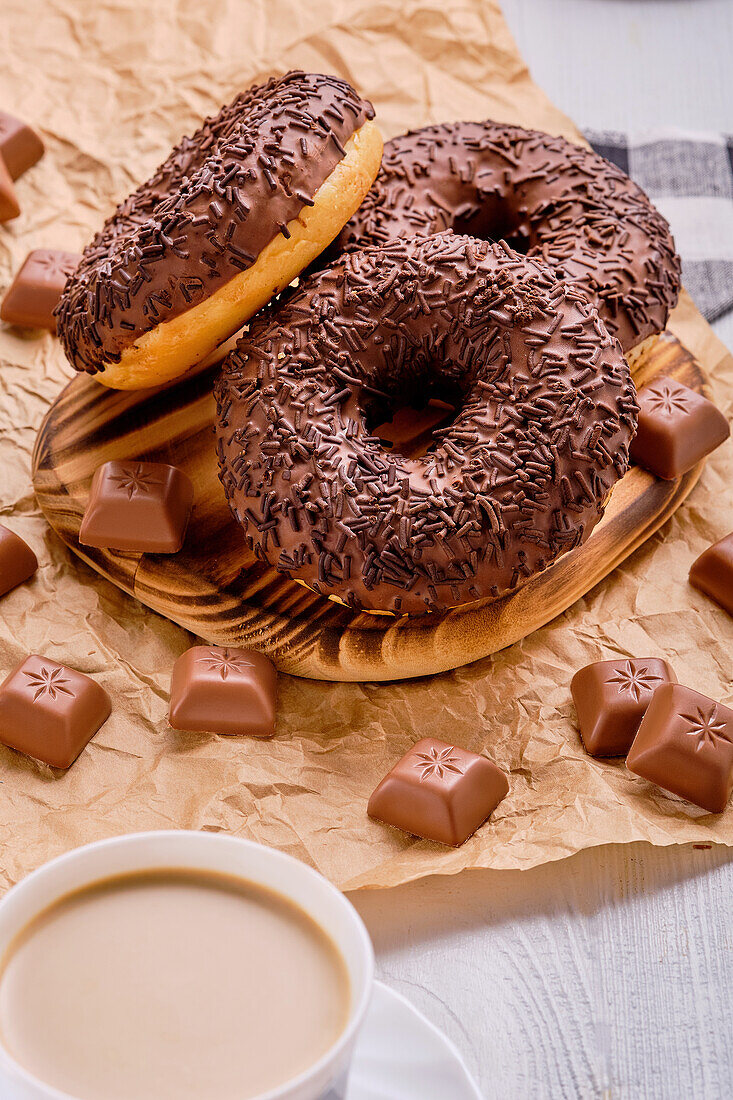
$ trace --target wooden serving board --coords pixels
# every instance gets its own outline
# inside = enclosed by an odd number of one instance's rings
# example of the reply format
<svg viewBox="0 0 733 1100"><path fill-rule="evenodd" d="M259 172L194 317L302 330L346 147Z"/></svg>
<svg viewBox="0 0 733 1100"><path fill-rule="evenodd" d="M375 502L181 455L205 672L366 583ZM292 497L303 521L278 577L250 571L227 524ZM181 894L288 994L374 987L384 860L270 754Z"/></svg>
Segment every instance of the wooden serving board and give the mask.
<svg viewBox="0 0 733 1100"><path fill-rule="evenodd" d="M218 479L213 436L214 401L211 393L215 367L158 391L114 392L81 375L68 384L48 413L37 438L33 460L34 487L41 507L52 527L74 552L123 590L210 643L251 646L268 653L282 671L316 679L355 681L402 679L440 672L480 659L519 640L557 616L611 572L666 521L687 496L701 474L702 463L676 482L663 482L635 466L615 488L603 520L584 545L566 555L515 594L417 618L353 612L316 594L253 558L231 516ZM183 550L175 556L131 554L79 546L78 534L94 470L106 460L139 458L164 461L183 468L195 484L194 510ZM666 333L642 351L633 372L639 388L659 374L669 375L705 394L708 382L699 365L674 336ZM442 413L430 409L414 427L413 454Z"/></svg>

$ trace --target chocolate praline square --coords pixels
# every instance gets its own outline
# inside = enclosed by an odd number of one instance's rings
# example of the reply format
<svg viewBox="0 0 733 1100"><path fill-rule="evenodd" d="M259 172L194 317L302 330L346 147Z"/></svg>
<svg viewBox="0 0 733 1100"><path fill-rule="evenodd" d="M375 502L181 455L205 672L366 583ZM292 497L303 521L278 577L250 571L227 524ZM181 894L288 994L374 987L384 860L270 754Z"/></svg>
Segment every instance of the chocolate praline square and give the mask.
<svg viewBox="0 0 733 1100"><path fill-rule="evenodd" d="M36 163L44 154L44 147L41 139L35 131L23 121L6 112L0 111L0 154L12 179L16 179Z"/></svg>
<svg viewBox="0 0 733 1100"><path fill-rule="evenodd" d="M193 487L189 478L179 469L167 464L133 460L128 462L109 461L97 470L92 482L89 500L80 529L79 540L82 545L133 552L176 553L183 543L193 501Z"/></svg>
<svg viewBox="0 0 733 1100"><path fill-rule="evenodd" d="M171 682L169 721L174 730L234 735L243 734L261 738L273 736L275 729L275 713L277 678L275 667L267 657L255 650L212 646L194 646L180 656L174 666Z"/></svg>
<svg viewBox="0 0 733 1100"><path fill-rule="evenodd" d="M728 422L720 410L707 398L669 377L663 377L642 388L638 395L640 409L636 436L632 442L630 451L632 460L664 480L672 480L684 474L725 441L730 433Z"/></svg>
<svg viewBox="0 0 733 1100"><path fill-rule="evenodd" d="M712 813L720 813L725 809L733 787L733 710L685 686L669 683L656 691L642 721L626 761L630 771L687 800Z"/></svg>
<svg viewBox="0 0 733 1100"><path fill-rule="evenodd" d="M88 676L42 656L31 655L12 671L0 686L0 743L58 768L66 769L73 763L111 713L111 701L106 691Z"/></svg>
<svg viewBox="0 0 733 1100"><path fill-rule="evenodd" d="M0 223L6 222L18 217L21 212L14 185L10 174L0 154Z"/></svg>
<svg viewBox="0 0 733 1100"><path fill-rule="evenodd" d="M398 761L373 792L368 804L368 816L420 837L451 846L460 846L481 826L508 792L509 786L506 774L485 757L429 736L419 741Z"/></svg>
<svg viewBox="0 0 733 1100"><path fill-rule="evenodd" d="M78 254L49 249L30 251L7 291L0 306L0 318L7 323L28 328L47 329L52 332L56 332L56 320L53 313L69 276L76 268L81 258Z"/></svg>
<svg viewBox="0 0 733 1100"><path fill-rule="evenodd" d="M597 662L580 669L571 680L571 692L575 705L581 737L588 754L599 756L626 755L655 690L663 684L677 681L668 663L658 658L633 658Z"/></svg>
<svg viewBox="0 0 733 1100"><path fill-rule="evenodd" d="M0 597L9 591L30 578L37 571L38 563L35 553L22 538L4 526L0 524Z"/></svg>
<svg viewBox="0 0 733 1100"><path fill-rule="evenodd" d="M691 567L689 574L690 583L715 601L729 613L733 615L733 532L706 549L696 560Z"/></svg>

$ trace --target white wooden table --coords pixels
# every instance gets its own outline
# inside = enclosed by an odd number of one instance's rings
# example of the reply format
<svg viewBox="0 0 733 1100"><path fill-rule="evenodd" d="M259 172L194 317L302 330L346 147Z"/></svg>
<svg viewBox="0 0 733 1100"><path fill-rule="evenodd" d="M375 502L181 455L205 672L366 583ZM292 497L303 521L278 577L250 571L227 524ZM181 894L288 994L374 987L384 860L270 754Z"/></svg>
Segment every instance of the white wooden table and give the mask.
<svg viewBox="0 0 733 1100"><path fill-rule="evenodd" d="M450 878L434 878L394 890L353 896L373 935L381 979L401 991L454 1039L490 1100L563 1100L577 1097L616 1100L726 1100L733 1095L733 854L724 850L635 846L589 850L571 859L525 872L473 872ZM538 83L583 128L636 130L664 125L733 132L733 0L503 0L508 21ZM733 347L733 316L716 323L717 334Z"/></svg>

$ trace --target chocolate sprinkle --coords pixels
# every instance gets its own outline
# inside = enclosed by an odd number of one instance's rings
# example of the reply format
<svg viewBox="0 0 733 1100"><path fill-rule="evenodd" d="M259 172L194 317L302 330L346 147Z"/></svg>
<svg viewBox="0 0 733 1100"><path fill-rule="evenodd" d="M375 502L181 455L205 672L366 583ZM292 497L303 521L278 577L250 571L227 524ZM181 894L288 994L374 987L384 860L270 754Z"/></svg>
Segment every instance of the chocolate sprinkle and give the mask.
<svg viewBox="0 0 733 1100"><path fill-rule="evenodd" d="M423 236L449 228L478 237L508 240L515 248L549 264L559 278L570 280L585 290L611 333L627 352L651 334L662 331L680 293L680 261L667 223L642 190L615 166L597 154L562 138L489 121L430 126L395 138L386 144L381 170L366 199L340 237L340 246L347 249L382 244L401 236Z"/></svg>
<svg viewBox="0 0 733 1100"><path fill-rule="evenodd" d="M261 252L280 233L288 237L287 223L313 202L314 195L344 155L344 143L375 113L369 103L359 98L351 85L335 77L293 71L242 93L190 137L185 137L150 179L121 204L84 251L82 263L67 284L57 311L58 328L67 356L77 370L98 373L106 362L119 362L122 352L144 333L194 307L255 261Z"/></svg>
<svg viewBox="0 0 733 1100"><path fill-rule="evenodd" d="M619 347L581 291L559 280L547 265L496 245L447 232L428 238L403 239L354 253L307 279L287 301L258 315L226 360L217 386L219 474L231 507L255 555L326 595L336 594L352 607L420 613L511 591L584 540L601 517L606 495L627 469L638 409L629 371ZM448 391L461 394L454 423L435 434L435 449L416 460L387 452L368 430L396 407Z"/></svg>

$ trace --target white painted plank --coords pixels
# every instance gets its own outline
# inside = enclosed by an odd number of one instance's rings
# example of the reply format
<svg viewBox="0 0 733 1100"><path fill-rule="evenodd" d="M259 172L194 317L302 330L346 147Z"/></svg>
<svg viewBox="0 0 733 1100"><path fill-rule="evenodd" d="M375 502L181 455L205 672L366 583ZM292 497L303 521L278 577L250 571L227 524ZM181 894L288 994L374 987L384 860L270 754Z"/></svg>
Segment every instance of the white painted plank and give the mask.
<svg viewBox="0 0 733 1100"><path fill-rule="evenodd" d="M352 897L375 939L380 977L408 997L454 1039L490 1100L609 1097L615 1100L723 1100L733 1095L733 856L722 850L664 849L636 846L590 850L561 863L525 872L474 872L451 878L433 878L394 890L363 893Z"/></svg>
<svg viewBox="0 0 733 1100"><path fill-rule="evenodd" d="M582 127L626 130L638 127L679 126L690 129L733 131L733 83L730 66L733 47L733 2L729 0L502 0L507 20L537 83Z"/></svg>

